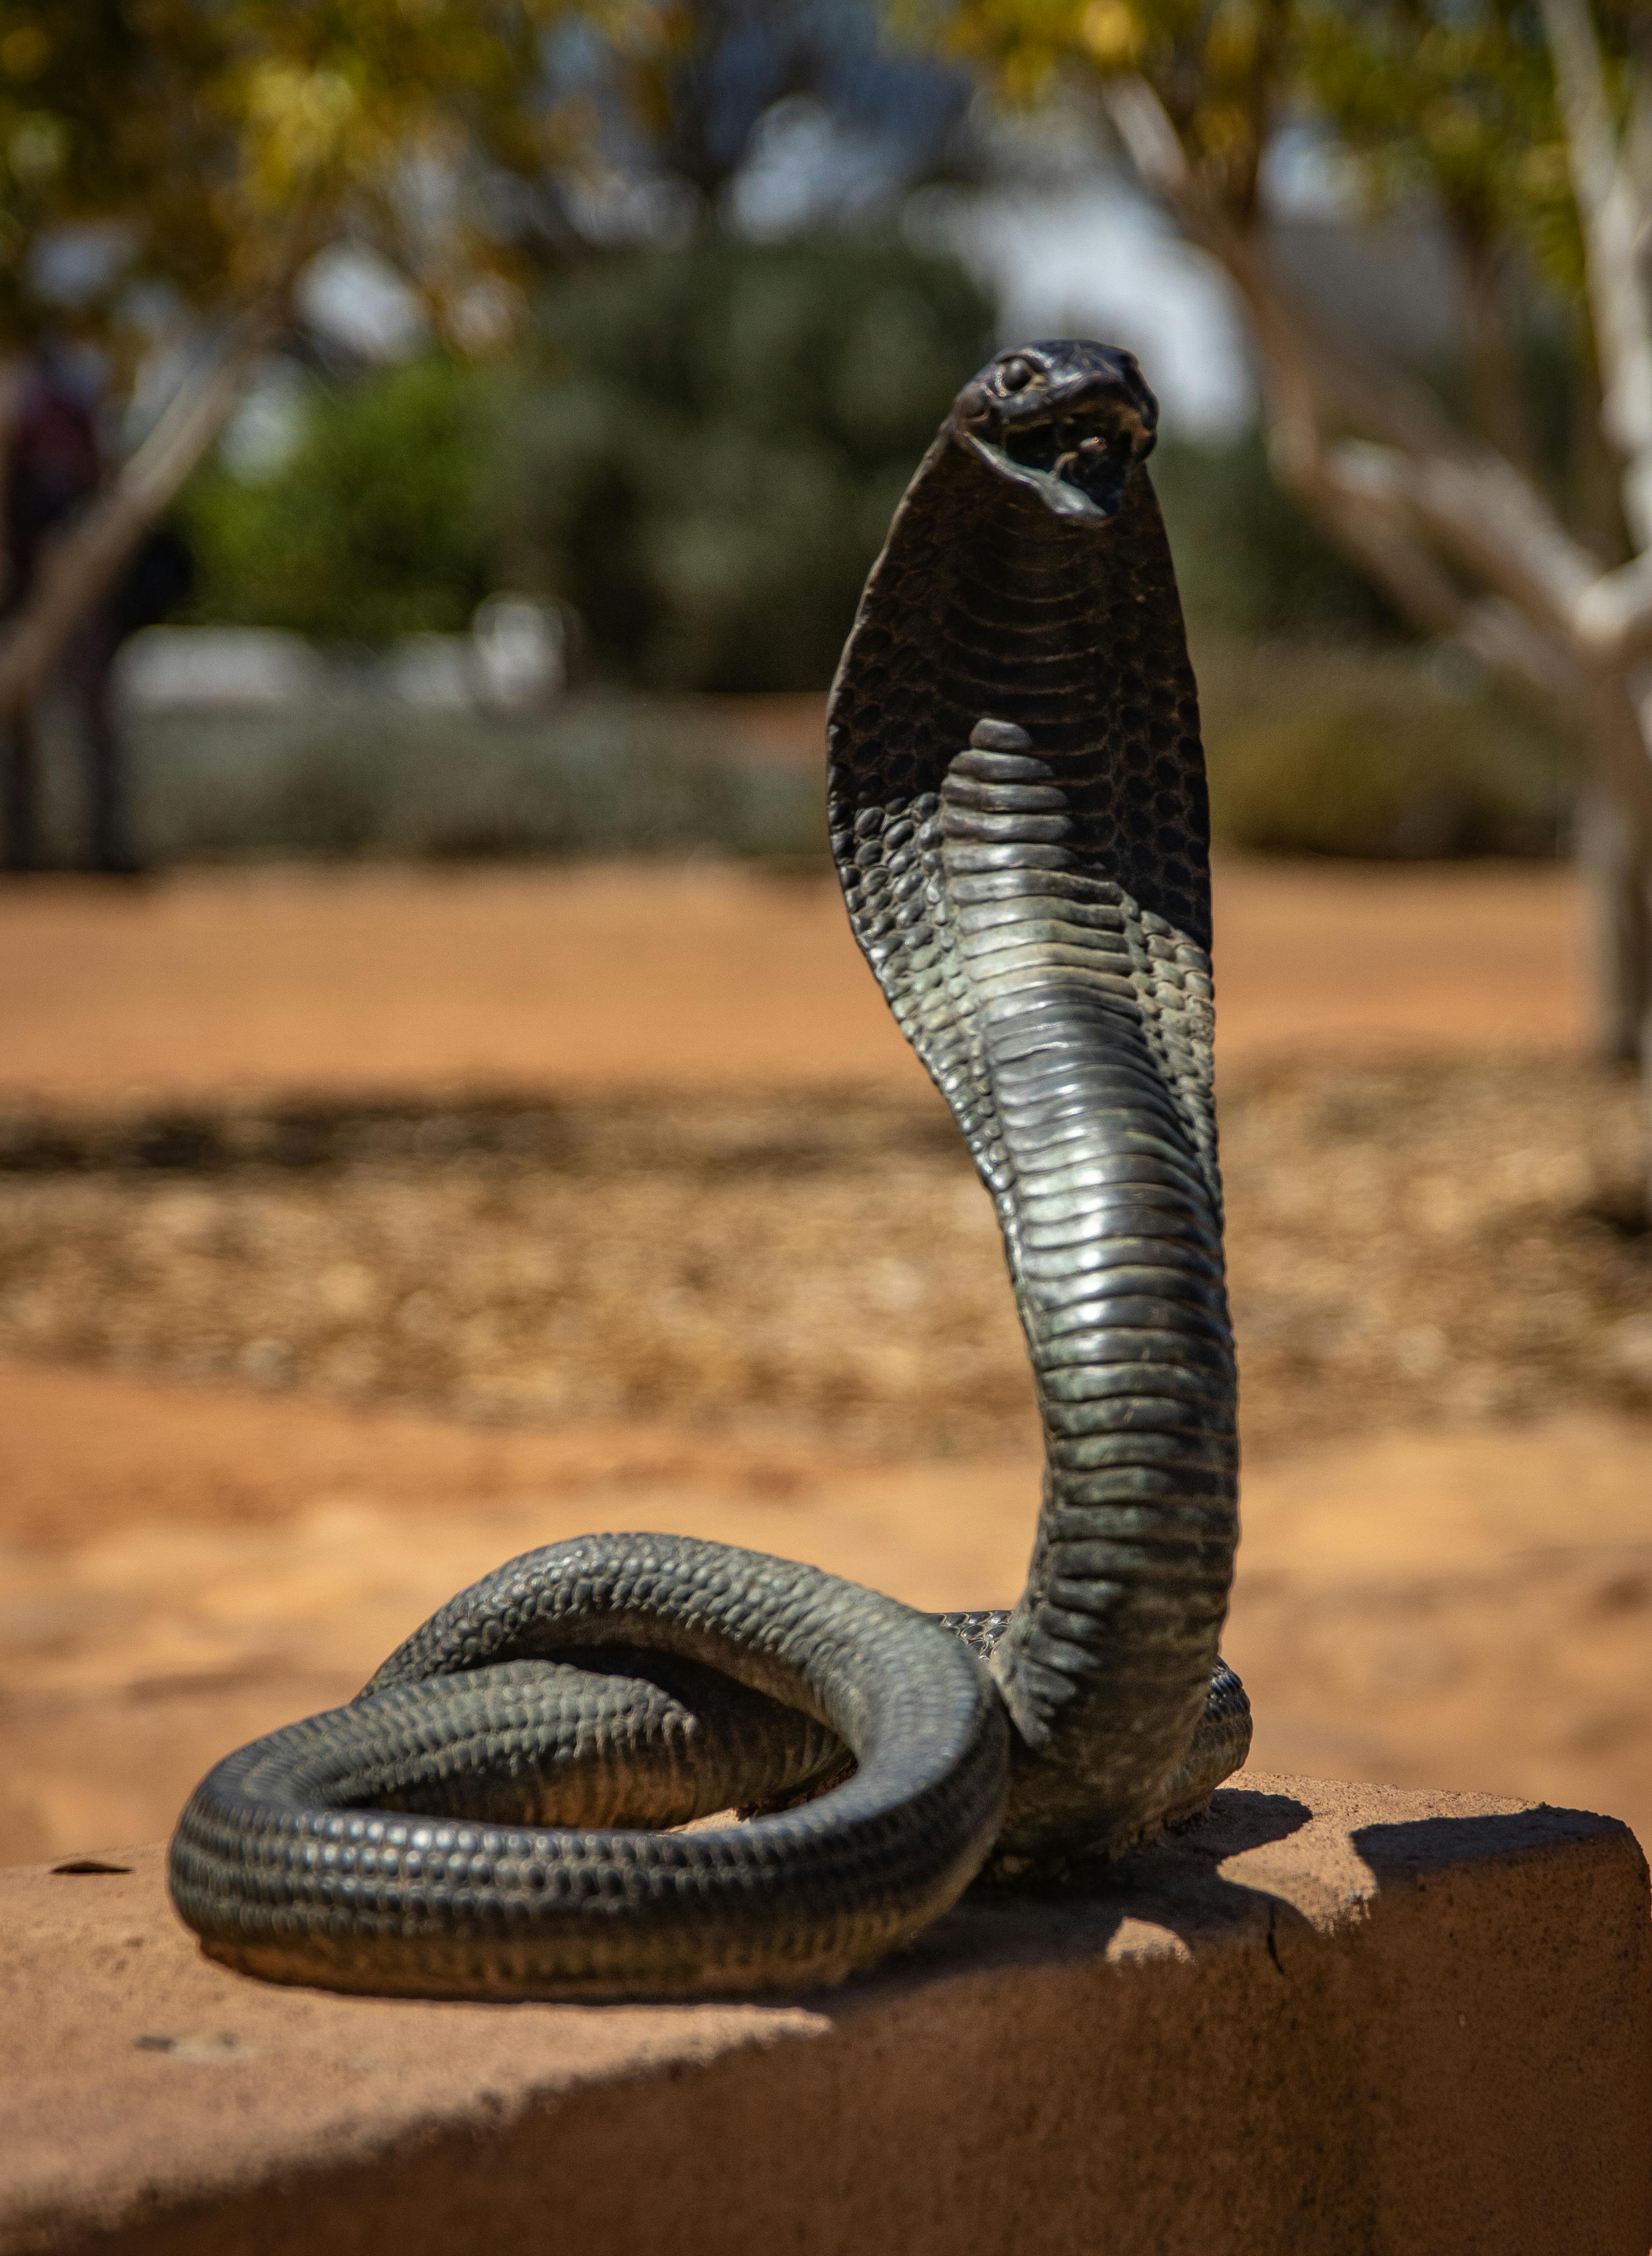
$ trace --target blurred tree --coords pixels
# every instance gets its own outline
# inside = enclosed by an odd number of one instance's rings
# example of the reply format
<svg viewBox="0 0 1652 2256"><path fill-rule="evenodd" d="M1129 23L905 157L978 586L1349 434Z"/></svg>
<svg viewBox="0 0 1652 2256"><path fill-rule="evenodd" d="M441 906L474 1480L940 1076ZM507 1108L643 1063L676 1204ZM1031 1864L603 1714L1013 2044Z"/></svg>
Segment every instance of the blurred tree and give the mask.
<svg viewBox="0 0 1652 2256"><path fill-rule="evenodd" d="M991 349L993 307L960 266L876 230L756 243L714 232L675 250L619 250L565 274L541 303L535 349L509 365L476 368L439 354L319 397L294 456L272 476L248 482L215 469L196 483L187 505L201 564L196 615L374 643L411 631L460 628L489 586L523 585L569 602L583 619L602 672L652 687L732 691L813 688L826 684L895 503L957 389Z"/></svg>
<svg viewBox="0 0 1652 2256"><path fill-rule="evenodd" d="M492 215L501 180L536 181L568 155L573 121L545 95L542 63L547 32L575 11L619 27L646 17L631 0L9 0L0 33L0 339L16 345L65 326L64 264L79 268L74 325L102 339L127 375L158 306L200 352L198 369L100 499L61 539L0 645L0 714L20 705L218 434L260 357L288 322L294 283L321 247L344 236L376 243L415 283L440 330L468 347L496 342L508 312L513 256Z"/></svg>
<svg viewBox="0 0 1652 2256"><path fill-rule="evenodd" d="M708 235L681 250L643 254L587 269L547 299L542 317L542 368L511 394L492 504L518 577L573 602L610 670L655 684L735 692L826 686L895 504L957 390L991 350L993 307L958 264L876 233L797 237L767 245Z"/></svg>
<svg viewBox="0 0 1652 2256"><path fill-rule="evenodd" d="M892 0L896 10L1027 101L1062 82L1079 89L1183 231L1221 262L1247 311L1260 365L1273 466L1403 615L1428 634L1453 638L1541 699L1587 744L1594 786L1582 842L1599 902L1603 1039L1611 1052L1652 1061L1652 713L1643 674L1652 651L1652 300L1643 252L1652 202L1652 17L1641 0ZM1262 192L1264 163L1282 129L1306 118L1326 129L1331 159L1357 169L1368 194L1420 194L1451 234L1466 276L1468 377L1462 412L1385 356L1382 339L1333 336L1286 291L1270 258ZM1520 351L1519 278L1535 274L1571 307L1570 390L1582 407L1564 463L1544 441Z"/></svg>
<svg viewBox="0 0 1652 2256"><path fill-rule="evenodd" d="M1174 547L1178 585L1190 631L1197 643L1206 634L1299 640L1351 637L1361 641L1409 639L1409 632L1379 590L1325 536L1314 520L1272 475L1262 435L1253 428L1224 441L1162 437L1153 456L1153 480Z"/></svg>
<svg viewBox="0 0 1652 2256"><path fill-rule="evenodd" d="M323 640L377 643L417 631L461 631L496 582L493 544L475 508L486 436L482 372L448 355L434 355L319 395L308 409L297 449L273 476L247 479L216 467L204 473L186 493L186 518L199 561L193 614L203 620L282 628Z"/></svg>

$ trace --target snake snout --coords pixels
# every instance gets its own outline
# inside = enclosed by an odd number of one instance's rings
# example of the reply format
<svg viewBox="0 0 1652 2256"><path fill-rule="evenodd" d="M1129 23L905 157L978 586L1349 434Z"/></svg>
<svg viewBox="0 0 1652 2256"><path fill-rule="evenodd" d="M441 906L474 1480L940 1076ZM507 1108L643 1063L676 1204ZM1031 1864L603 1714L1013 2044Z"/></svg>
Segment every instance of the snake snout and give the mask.
<svg viewBox="0 0 1652 2256"><path fill-rule="evenodd" d="M953 423L960 441L999 476L1030 489L1057 517L1103 524L1116 516L1133 469L1153 448L1158 419L1157 405L1131 354L1087 340L1070 340L1027 345L999 354L963 389L955 403Z"/></svg>

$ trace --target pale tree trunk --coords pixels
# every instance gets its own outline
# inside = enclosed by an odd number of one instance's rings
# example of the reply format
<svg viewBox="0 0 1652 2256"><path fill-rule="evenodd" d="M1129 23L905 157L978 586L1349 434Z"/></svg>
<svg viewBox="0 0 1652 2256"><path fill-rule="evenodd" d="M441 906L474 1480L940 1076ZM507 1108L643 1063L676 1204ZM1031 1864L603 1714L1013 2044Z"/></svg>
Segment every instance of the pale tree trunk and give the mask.
<svg viewBox="0 0 1652 2256"><path fill-rule="evenodd" d="M1490 667L1541 697L1587 750L1592 767L1578 844L1594 899L1603 1047L1652 1066L1652 307L1638 258L1652 157L1652 87L1643 86L1634 125L1620 138L1611 121L1587 0L1543 0L1588 257L1591 316L1603 388L1603 427L1618 461L1623 513L1638 554L1614 568L1576 539L1526 469L1454 428L1434 397L1395 369L1339 347L1282 293L1255 233L1240 229L1204 188L1166 111L1145 81L1124 76L1107 82L1107 109L1135 169L1189 237L1220 260L1245 307L1257 352L1272 460L1278 473L1343 547L1422 631L1459 640Z"/></svg>
<svg viewBox="0 0 1652 2256"><path fill-rule="evenodd" d="M49 546L29 599L0 635L0 724L27 706L46 682L78 628L102 601L221 434L243 395L258 361L278 335L284 321L285 296L258 305L232 325L206 365L185 382L155 427L86 513Z"/></svg>
<svg viewBox="0 0 1652 2256"><path fill-rule="evenodd" d="M1603 1055L1620 1062L1640 1061L1648 1079L1648 1109L1652 1110L1652 826L1641 821L1598 754L1580 798L1575 831L1575 853L1589 896L1592 952L1594 964L1599 1044ZM1636 682L1620 676L1611 685L1621 710L1637 720L1643 756L1652 762L1647 701L1635 696Z"/></svg>
<svg viewBox="0 0 1652 2256"><path fill-rule="evenodd" d="M1639 842L1627 824L1616 797L1592 780L1583 794L1578 818L1578 850L1587 888L1595 959L1599 969L1599 1035L1602 1054L1620 1062L1633 1062L1641 1055L1652 1009L1652 986L1647 973L1652 960L1652 901Z"/></svg>
<svg viewBox="0 0 1652 2256"><path fill-rule="evenodd" d="M1587 293L1602 383L1601 431L1623 463L1620 503L1643 575L1652 553L1652 296L1645 261L1647 233L1652 220L1652 82L1638 74L1627 130L1620 137L1613 121L1589 0L1539 0L1553 63L1575 198L1585 236ZM1603 792L1600 804L1585 809L1581 855L1591 881L1601 983L1603 1032L1612 1054L1641 1060L1652 1111L1652 828ZM1622 681L1625 701L1636 716L1643 743L1652 751L1652 702L1641 666Z"/></svg>

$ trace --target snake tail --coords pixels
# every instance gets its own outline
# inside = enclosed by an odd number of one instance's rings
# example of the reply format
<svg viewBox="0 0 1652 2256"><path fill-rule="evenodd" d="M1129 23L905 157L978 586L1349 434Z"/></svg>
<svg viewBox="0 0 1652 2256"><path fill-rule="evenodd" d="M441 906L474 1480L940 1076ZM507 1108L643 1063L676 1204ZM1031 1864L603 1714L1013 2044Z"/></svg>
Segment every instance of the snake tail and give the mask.
<svg viewBox="0 0 1652 2256"><path fill-rule="evenodd" d="M829 1982L896 1946L953 1903L982 1864L998 1829L1007 1781L1008 1731L988 1672L961 1642L903 1604L808 1567L691 1538L617 1535L580 1538L524 1555L453 1599L390 1658L354 1703L257 1740L209 1773L184 1812L171 1850L169 1880L176 1907L217 1959L264 1978L372 1992L501 1998L723 1991ZM583 1792L608 1821L637 1820L636 1748L665 1724L684 1741L688 1793L641 1814L670 1822L773 1789L834 1759L846 1743L857 1765L848 1781L800 1806L750 1820L685 1830L586 1829L566 1823ZM630 1686L620 1717L553 1681L591 1648L646 1647L714 1668L749 1695L699 1731L683 1699L647 1704ZM530 1826L394 1813L409 1791L431 1811L431 1776L463 1779L462 1808L475 1773L506 1781L553 1822Z"/></svg>

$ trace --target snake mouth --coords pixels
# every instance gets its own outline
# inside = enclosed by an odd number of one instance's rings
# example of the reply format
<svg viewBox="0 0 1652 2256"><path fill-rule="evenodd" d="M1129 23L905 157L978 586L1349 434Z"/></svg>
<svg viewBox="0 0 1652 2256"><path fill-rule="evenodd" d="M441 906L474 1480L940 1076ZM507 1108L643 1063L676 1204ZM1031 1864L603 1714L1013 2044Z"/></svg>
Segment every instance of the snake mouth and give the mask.
<svg viewBox="0 0 1652 2256"><path fill-rule="evenodd" d="M1086 340L1055 340L1001 351L961 391L954 406L953 433L995 474L1032 492L1057 518L1102 525L1118 514L1134 466L1152 449L1158 419L1157 404L1130 354Z"/></svg>
<svg viewBox="0 0 1652 2256"><path fill-rule="evenodd" d="M961 434L976 455L999 475L1030 489L1058 518L1103 523L1117 513L1140 449L1137 435L1129 429L1101 434L1076 417L1057 415L1044 422L1021 425L1002 433L1002 445L967 430Z"/></svg>

